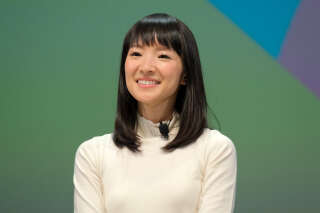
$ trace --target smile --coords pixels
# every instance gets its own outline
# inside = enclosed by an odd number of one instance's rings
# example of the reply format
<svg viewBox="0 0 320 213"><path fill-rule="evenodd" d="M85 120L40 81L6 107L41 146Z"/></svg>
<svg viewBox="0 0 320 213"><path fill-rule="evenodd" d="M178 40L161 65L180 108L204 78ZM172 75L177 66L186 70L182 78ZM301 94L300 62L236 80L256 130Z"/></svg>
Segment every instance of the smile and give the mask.
<svg viewBox="0 0 320 213"><path fill-rule="evenodd" d="M153 80L138 80L137 82L140 87L145 87L143 88L148 87L154 87L160 84L160 82Z"/></svg>
<svg viewBox="0 0 320 213"><path fill-rule="evenodd" d="M140 80L139 80L138 79L138 83L141 84L148 85L152 85L159 84L159 82L155 81Z"/></svg>

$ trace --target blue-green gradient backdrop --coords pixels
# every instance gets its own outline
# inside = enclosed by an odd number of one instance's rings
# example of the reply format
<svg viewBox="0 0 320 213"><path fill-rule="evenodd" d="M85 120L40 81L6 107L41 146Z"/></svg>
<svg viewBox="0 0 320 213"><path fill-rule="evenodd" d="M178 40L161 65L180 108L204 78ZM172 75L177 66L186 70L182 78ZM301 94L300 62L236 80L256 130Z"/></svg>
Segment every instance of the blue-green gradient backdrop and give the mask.
<svg viewBox="0 0 320 213"><path fill-rule="evenodd" d="M115 115L117 83L121 45L125 33L135 21L148 14L155 12L166 12L178 17L188 25L194 33L198 42L202 61L209 104L221 122L222 132L230 137L235 143L238 153L238 177L236 207L236 212L244 213L253 212L265 213L284 212L298 213L305 212L319 212L319 181L320 177L319 164L320 135L319 131L320 109L319 99L295 79L273 58L207 1L156 1L102 0L98 1L72 0L63 1L31 0L27 1L3 0L0 4L0 103L0 213L37 212L73 212L73 187L72 183L74 154L80 143L94 136L112 132Z"/></svg>

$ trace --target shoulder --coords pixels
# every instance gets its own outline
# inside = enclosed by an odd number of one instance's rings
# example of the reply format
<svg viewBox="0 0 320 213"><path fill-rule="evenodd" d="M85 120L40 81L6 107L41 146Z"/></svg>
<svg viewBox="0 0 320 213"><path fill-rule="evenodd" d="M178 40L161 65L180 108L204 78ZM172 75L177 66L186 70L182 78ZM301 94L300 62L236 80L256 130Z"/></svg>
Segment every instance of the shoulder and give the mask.
<svg viewBox="0 0 320 213"><path fill-rule="evenodd" d="M102 174L103 170L103 166L105 158L109 156L112 156L113 150L116 150L115 146L112 139L112 134L106 134L101 136L97 136L85 141L80 144L76 151L75 158L75 167L78 168L82 168L82 170L87 172L90 171L95 172L98 174Z"/></svg>
<svg viewBox="0 0 320 213"><path fill-rule="evenodd" d="M221 131L215 130L205 129L202 135L198 139L201 144L200 145L205 155L210 155L212 154L217 155L221 154L236 155L236 149L234 144L230 138L220 132Z"/></svg>
<svg viewBox="0 0 320 213"><path fill-rule="evenodd" d="M97 157L103 153L106 149L109 149L113 147L114 145L112 138L112 134L104 134L106 135L92 137L92 138L85 141L81 143L78 147L76 151L76 156L81 155L85 155L89 157Z"/></svg>

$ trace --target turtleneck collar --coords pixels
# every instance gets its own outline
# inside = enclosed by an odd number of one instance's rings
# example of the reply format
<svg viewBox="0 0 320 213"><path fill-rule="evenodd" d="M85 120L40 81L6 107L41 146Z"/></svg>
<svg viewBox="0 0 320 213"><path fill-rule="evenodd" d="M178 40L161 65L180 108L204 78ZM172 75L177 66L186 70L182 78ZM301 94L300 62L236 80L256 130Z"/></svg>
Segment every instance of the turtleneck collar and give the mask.
<svg viewBox="0 0 320 213"><path fill-rule="evenodd" d="M138 124L137 133L140 137L144 138L161 137L161 134L159 128L160 123L153 123L152 121L148 120L140 115L141 114L137 114L137 118ZM169 122L169 140L172 140L177 133L178 133L179 125L179 114L175 112L174 112L171 120L162 121L162 123L166 123L167 125Z"/></svg>

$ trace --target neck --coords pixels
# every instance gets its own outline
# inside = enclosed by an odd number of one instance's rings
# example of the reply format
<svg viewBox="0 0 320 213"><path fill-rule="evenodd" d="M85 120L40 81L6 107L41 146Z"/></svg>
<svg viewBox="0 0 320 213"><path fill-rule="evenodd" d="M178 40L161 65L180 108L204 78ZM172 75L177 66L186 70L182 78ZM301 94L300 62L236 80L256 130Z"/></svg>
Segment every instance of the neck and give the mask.
<svg viewBox="0 0 320 213"><path fill-rule="evenodd" d="M139 114L148 120L152 121L153 123L157 123L161 121L168 120L172 119L173 110L173 106L171 107L155 106L141 105L143 104L139 105L138 106Z"/></svg>

